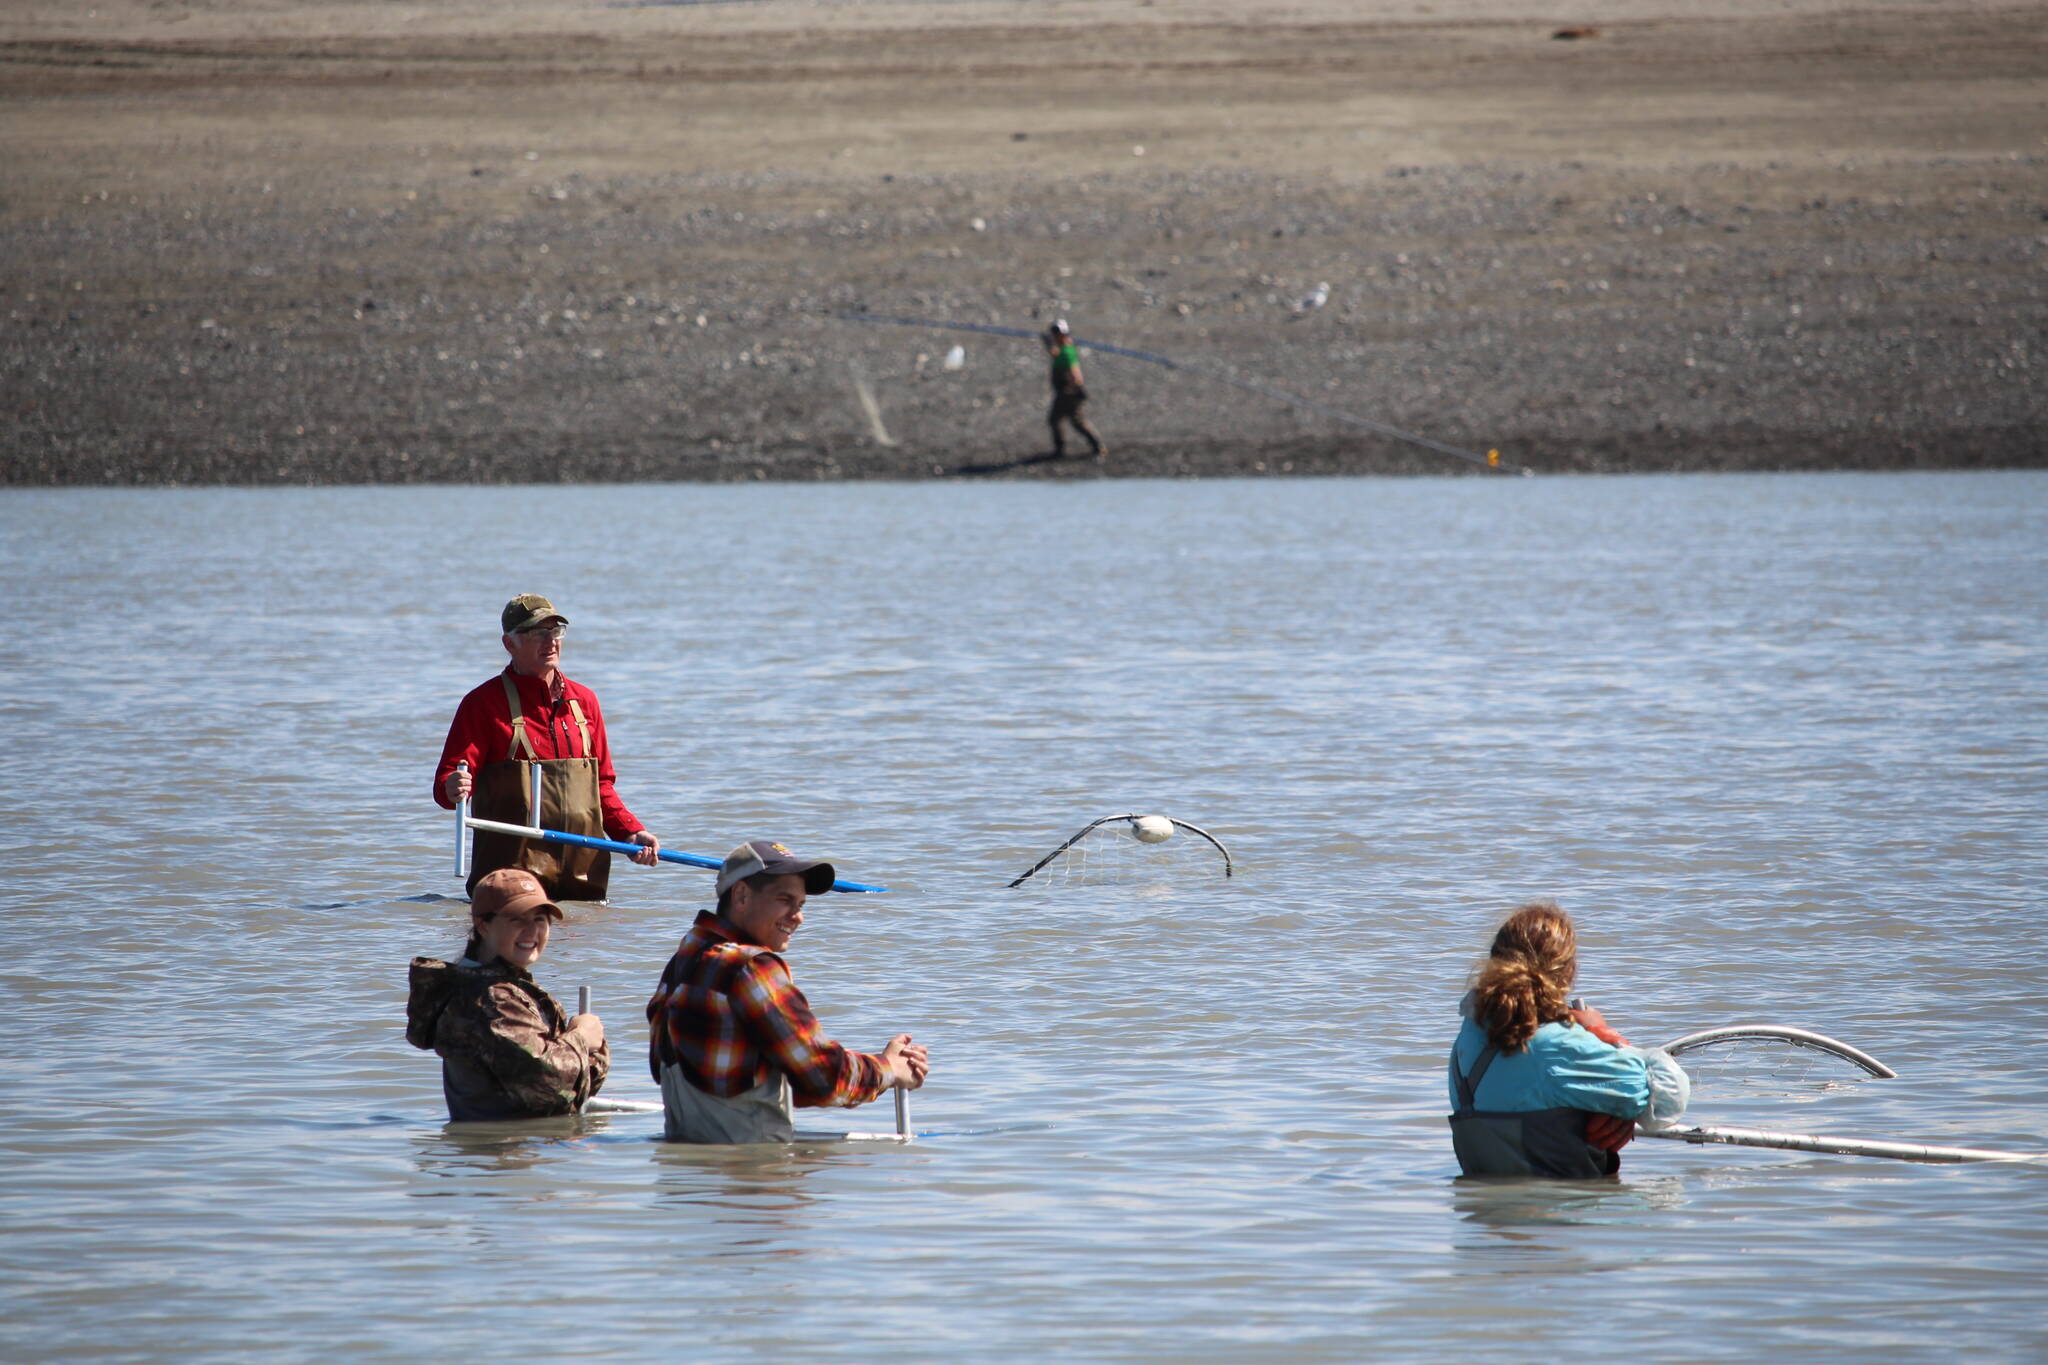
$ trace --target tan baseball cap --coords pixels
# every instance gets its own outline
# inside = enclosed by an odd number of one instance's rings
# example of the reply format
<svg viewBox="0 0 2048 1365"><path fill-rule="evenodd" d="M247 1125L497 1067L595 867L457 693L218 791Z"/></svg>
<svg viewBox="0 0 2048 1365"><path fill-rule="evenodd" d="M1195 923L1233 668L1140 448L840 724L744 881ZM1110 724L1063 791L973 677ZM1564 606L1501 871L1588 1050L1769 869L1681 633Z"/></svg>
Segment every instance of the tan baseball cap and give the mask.
<svg viewBox="0 0 2048 1365"><path fill-rule="evenodd" d="M533 873L518 868L501 868L488 873L478 881L472 894L471 915L473 922L482 923L501 913L520 914L538 910L560 921L563 917L563 911L550 897L540 881Z"/></svg>

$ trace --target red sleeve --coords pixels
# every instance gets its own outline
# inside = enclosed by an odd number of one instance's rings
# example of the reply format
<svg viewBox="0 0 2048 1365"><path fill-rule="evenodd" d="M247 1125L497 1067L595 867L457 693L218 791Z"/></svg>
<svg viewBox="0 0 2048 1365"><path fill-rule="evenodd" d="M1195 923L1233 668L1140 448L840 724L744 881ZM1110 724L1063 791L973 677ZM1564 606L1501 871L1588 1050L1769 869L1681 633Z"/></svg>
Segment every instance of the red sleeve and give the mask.
<svg viewBox="0 0 2048 1365"><path fill-rule="evenodd" d="M581 689L591 725L593 749L598 765L600 803L603 826L608 836L619 841L627 839L645 827L622 802L615 789L615 774L605 725L596 695L587 689Z"/></svg>
<svg viewBox="0 0 2048 1365"><path fill-rule="evenodd" d="M445 796L444 784L459 762L467 762L473 778L486 762L503 756L509 741L509 716L494 716L489 709L489 696L496 683L494 679L473 690L463 698L451 722L442 753L434 773L432 792L435 802L444 809L454 809L454 804Z"/></svg>

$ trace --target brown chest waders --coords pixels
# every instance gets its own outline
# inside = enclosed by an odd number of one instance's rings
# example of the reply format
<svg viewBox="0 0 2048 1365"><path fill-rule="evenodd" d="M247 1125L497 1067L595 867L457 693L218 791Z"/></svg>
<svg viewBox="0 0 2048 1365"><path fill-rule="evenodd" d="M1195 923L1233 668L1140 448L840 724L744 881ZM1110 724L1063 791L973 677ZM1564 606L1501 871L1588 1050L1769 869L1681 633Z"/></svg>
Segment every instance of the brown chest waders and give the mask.
<svg viewBox="0 0 2048 1365"><path fill-rule="evenodd" d="M515 685L508 676L502 679L507 696L512 732L509 758L483 764L476 776L471 809L476 818L523 825L533 823L530 805L533 771L538 768L541 779L540 827L603 838L598 761L592 754L592 730L576 698L567 700L586 757L539 760L531 743ZM472 892L481 876L505 866L531 871L557 900L603 900L607 892L610 852L476 830L467 888Z"/></svg>

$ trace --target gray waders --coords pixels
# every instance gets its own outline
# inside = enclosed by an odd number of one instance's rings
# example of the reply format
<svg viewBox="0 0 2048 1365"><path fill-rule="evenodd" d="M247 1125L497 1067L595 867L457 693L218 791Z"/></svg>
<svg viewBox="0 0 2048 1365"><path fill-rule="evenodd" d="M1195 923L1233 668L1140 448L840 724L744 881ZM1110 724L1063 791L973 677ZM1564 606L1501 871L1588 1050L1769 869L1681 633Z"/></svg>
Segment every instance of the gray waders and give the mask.
<svg viewBox="0 0 2048 1365"><path fill-rule="evenodd" d="M792 1090L786 1074L773 1068L768 1079L736 1097L723 1098L697 1088L687 1079L680 1064L663 1066L660 1079L664 1103L666 1140L710 1144L739 1144L788 1142L794 1139Z"/></svg>
<svg viewBox="0 0 2048 1365"><path fill-rule="evenodd" d="M1521 1112L1483 1111L1476 1109L1475 1091L1500 1049L1490 1041L1477 1059L1469 1076L1458 1068L1455 1045L1451 1061L1460 1106L1449 1118L1455 1152L1465 1176L1500 1176L1513 1175L1571 1179L1601 1178L1619 1170L1619 1156L1586 1141L1587 1111L1563 1107Z"/></svg>
<svg viewBox="0 0 2048 1365"><path fill-rule="evenodd" d="M481 765L472 796L472 812L477 818L522 825L531 823L530 795L534 768L539 770L542 784L540 826L569 833L604 838L598 760L592 754L592 730L576 698L567 700L587 757L539 760L529 739L516 686L509 677L501 677L507 696L513 734L508 759ZM531 871L555 899L595 901L607 896L610 853L480 830L474 833L472 868L466 885L472 894L481 876L506 866Z"/></svg>

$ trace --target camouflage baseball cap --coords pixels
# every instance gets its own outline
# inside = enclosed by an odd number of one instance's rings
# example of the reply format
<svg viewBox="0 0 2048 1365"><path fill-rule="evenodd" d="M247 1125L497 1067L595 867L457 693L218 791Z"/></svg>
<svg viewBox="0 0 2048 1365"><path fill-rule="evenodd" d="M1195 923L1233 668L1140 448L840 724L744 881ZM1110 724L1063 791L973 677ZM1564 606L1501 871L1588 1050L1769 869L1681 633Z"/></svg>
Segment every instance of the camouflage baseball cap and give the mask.
<svg viewBox="0 0 2048 1365"><path fill-rule="evenodd" d="M567 618L558 613L549 599L537 594L520 594L507 603L500 615L503 633L512 633L544 624L551 619L568 625Z"/></svg>

